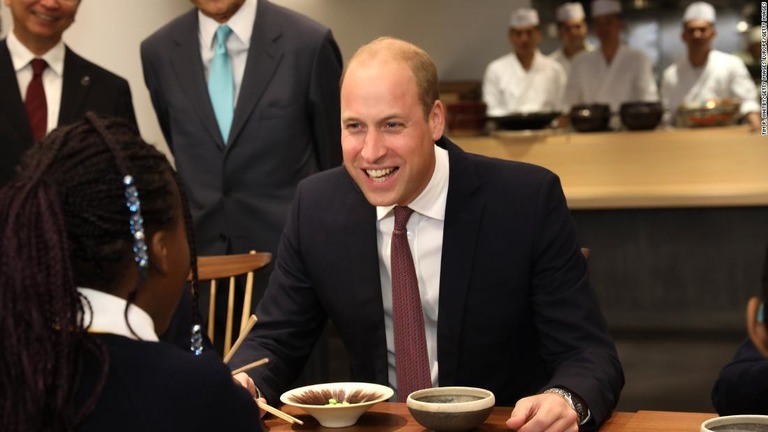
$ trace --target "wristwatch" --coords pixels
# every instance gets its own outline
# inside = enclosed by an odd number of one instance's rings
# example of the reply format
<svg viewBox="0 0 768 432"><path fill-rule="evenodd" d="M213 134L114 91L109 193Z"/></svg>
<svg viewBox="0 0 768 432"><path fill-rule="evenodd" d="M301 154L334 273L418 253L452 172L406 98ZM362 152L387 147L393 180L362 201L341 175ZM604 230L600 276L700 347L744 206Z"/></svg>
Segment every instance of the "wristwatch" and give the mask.
<svg viewBox="0 0 768 432"><path fill-rule="evenodd" d="M559 387L553 387L544 391L543 393L552 393L557 394L563 397L568 403L573 410L577 413L579 425L583 425L589 417L589 411L588 409L578 396L574 397L571 392L563 388Z"/></svg>

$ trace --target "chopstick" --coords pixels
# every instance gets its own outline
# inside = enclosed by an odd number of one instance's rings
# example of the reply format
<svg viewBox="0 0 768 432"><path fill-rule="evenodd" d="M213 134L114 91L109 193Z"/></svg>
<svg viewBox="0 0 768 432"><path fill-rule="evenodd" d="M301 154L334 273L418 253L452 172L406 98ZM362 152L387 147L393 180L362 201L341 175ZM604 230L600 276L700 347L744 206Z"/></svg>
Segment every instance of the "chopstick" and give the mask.
<svg viewBox="0 0 768 432"><path fill-rule="evenodd" d="M232 371L231 375L236 375L238 374L260 366L269 362L269 358L262 358L262 359L251 363Z"/></svg>
<svg viewBox="0 0 768 432"><path fill-rule="evenodd" d="M281 411L265 403L258 401L257 403L260 408L292 424L297 423L295 424L304 425L303 421Z"/></svg>
<svg viewBox="0 0 768 432"><path fill-rule="evenodd" d="M238 338L224 358L223 362L227 364L245 339L250 331L256 323L257 319L255 315L251 315L247 323L242 329ZM279 410L265 403L259 401L257 403L260 408L292 424L296 423L303 426L304 422ZM255 362L254 362L232 371L232 375L234 375L259 366L269 362L268 358L264 358Z"/></svg>
<svg viewBox="0 0 768 432"><path fill-rule="evenodd" d="M255 324L257 320L256 316L252 314L244 328L242 329L238 338L232 347L232 348L224 357L223 361L226 365L229 362L236 351L240 346L247 336L248 334Z"/></svg>

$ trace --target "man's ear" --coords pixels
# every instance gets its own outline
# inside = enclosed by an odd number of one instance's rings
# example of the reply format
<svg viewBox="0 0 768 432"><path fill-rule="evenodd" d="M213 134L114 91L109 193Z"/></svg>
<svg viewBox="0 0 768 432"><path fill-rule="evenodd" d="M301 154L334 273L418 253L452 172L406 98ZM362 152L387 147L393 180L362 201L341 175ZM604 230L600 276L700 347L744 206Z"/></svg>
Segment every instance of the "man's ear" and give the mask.
<svg viewBox="0 0 768 432"><path fill-rule="evenodd" d="M436 100L434 103L429 115L429 123L431 130L432 137L433 141L437 141L441 137L443 136L445 129L445 108L440 100Z"/></svg>
<svg viewBox="0 0 768 432"><path fill-rule="evenodd" d="M170 251L168 243L168 236L164 231L160 230L152 234L149 244L149 254L150 267L153 268L161 274L168 274L170 263L169 257Z"/></svg>
<svg viewBox="0 0 768 432"><path fill-rule="evenodd" d="M764 317L758 317L763 303L756 297L752 297L748 302L746 310L747 314L747 321L746 325L748 334L755 347L766 357L768 358L768 331L766 328L766 324L764 321Z"/></svg>

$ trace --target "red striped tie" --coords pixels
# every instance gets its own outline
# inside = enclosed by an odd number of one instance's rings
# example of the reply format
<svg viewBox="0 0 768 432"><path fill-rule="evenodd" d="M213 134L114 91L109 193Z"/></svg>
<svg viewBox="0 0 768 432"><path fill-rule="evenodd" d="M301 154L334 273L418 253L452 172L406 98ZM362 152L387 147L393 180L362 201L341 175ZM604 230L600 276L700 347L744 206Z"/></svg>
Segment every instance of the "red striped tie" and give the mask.
<svg viewBox="0 0 768 432"><path fill-rule="evenodd" d="M431 387L431 381L426 342L424 323L418 284L413 260L408 242L406 224L413 211L411 208L396 206L395 210L395 221L391 244L392 287L397 386L398 401L404 402L409 394L416 390Z"/></svg>
<svg viewBox="0 0 768 432"><path fill-rule="evenodd" d="M27 89L25 103L28 117L34 140L36 142L43 138L46 134L47 128L47 104L42 79L43 72L48 66L44 59L33 59L31 62L33 73L33 77Z"/></svg>

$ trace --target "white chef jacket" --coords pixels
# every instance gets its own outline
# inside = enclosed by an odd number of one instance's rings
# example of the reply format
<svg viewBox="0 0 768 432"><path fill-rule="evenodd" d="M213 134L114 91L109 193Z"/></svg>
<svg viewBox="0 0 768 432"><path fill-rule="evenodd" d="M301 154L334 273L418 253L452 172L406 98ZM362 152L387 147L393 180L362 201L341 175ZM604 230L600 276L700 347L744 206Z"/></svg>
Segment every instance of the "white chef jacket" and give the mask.
<svg viewBox="0 0 768 432"><path fill-rule="evenodd" d="M652 63L641 51L625 46L620 46L611 63L607 63L600 49L580 54L574 58L566 87L565 100L567 106L584 103L602 103L610 105L612 112L618 112L621 104L627 102L653 102L658 101L658 90L653 74Z"/></svg>
<svg viewBox="0 0 768 432"><path fill-rule="evenodd" d="M693 67L687 58L680 59L668 67L663 74L661 91L662 101L666 109L674 112L682 103L700 103L713 98L737 98L741 100L740 110L742 114L759 111L758 91L743 61L736 56L712 49L708 56L706 64L702 67Z"/></svg>
<svg viewBox="0 0 768 432"><path fill-rule="evenodd" d="M483 99L487 107L486 111L488 116L501 116L513 113L540 112L545 111L563 111L563 96L567 77L564 70L557 62L547 57L537 50L529 70L525 70L514 52L501 57L491 62L486 69L483 82Z"/></svg>
<svg viewBox="0 0 768 432"><path fill-rule="evenodd" d="M568 58L564 53L561 47L549 54L548 57L558 62L563 68L567 75L571 74L570 73L572 60L574 57L583 53L589 52L594 50L594 46L588 43L585 43L585 50L581 51L571 58Z"/></svg>

